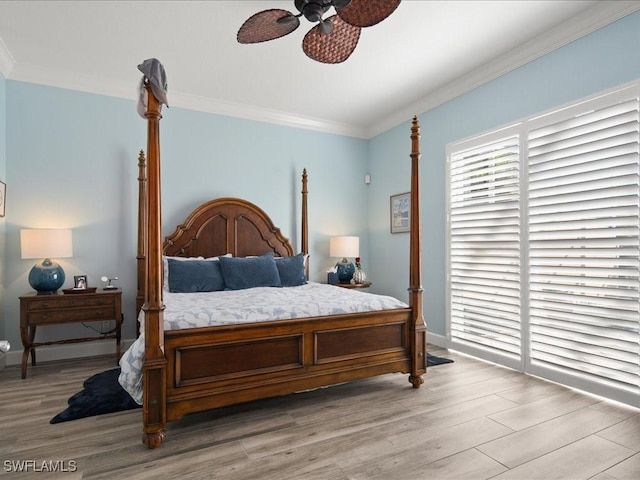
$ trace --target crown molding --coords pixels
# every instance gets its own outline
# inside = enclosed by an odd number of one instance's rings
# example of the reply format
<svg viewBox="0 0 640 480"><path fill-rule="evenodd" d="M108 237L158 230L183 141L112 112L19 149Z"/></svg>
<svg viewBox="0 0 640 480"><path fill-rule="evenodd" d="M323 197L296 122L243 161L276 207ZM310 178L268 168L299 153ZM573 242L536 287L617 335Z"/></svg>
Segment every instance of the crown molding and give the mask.
<svg viewBox="0 0 640 480"><path fill-rule="evenodd" d="M358 138L366 138L366 128L361 126L294 115L289 113L272 110L174 91L168 91L170 108L178 108L275 124ZM47 69L32 65L24 64L17 64L13 70L11 80L38 84L84 92L133 100L137 102L137 91L132 87L133 83L118 81L111 79L80 74L54 69Z"/></svg>
<svg viewBox="0 0 640 480"><path fill-rule="evenodd" d="M367 128L366 138L371 138L405 122L414 115L426 112L505 74L618 20L628 15L640 10L640 1L604 1L598 3L589 9L556 27L547 31L495 60L486 64L481 67L398 110L387 116L381 121L371 125Z"/></svg>
<svg viewBox="0 0 640 480"><path fill-rule="evenodd" d="M178 106L185 109L205 112L263 122L298 128L306 129L328 133L365 139L367 132L365 126L330 121L309 117L298 116L279 111L203 97L179 92L169 93L171 106Z"/></svg>
<svg viewBox="0 0 640 480"><path fill-rule="evenodd" d="M12 71L16 62L14 58L6 46L1 37L0 40L0 72L5 78L8 78Z"/></svg>

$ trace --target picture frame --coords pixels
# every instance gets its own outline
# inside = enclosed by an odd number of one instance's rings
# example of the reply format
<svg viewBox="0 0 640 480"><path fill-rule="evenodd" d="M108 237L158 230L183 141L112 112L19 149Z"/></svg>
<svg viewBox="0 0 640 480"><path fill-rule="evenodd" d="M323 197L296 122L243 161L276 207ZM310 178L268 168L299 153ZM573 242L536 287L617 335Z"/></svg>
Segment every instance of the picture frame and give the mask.
<svg viewBox="0 0 640 480"><path fill-rule="evenodd" d="M6 183L0 181L0 217L4 217L5 216L6 196Z"/></svg>
<svg viewBox="0 0 640 480"><path fill-rule="evenodd" d="M390 196L390 230L392 234L408 232L410 231L410 192L398 194Z"/></svg>
<svg viewBox="0 0 640 480"><path fill-rule="evenodd" d="M87 289L88 283L87 279L87 275L77 275L75 276L74 277L74 289L77 290L83 290Z"/></svg>

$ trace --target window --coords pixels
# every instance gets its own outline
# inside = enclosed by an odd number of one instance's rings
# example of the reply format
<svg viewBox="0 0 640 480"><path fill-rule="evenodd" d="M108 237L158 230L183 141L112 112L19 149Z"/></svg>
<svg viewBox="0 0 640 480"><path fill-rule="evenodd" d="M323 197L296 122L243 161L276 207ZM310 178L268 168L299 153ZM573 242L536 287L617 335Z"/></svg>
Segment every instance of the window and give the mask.
<svg viewBox="0 0 640 480"><path fill-rule="evenodd" d="M527 120L510 128L451 145L448 149L449 178L448 233L449 237L448 320L450 341L455 348L525 371L640 407L640 178L638 85L636 85Z"/></svg>

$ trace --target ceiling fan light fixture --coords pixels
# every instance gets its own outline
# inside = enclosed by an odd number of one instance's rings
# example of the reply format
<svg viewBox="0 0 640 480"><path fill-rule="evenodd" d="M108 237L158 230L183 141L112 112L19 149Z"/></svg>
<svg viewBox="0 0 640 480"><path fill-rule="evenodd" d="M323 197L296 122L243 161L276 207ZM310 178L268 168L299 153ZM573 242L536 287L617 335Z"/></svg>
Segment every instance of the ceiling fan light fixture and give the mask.
<svg viewBox="0 0 640 480"><path fill-rule="evenodd" d="M299 15L280 9L274 9L258 12L245 21L237 32L237 41L242 44L265 42L290 34L300 26L299 17L304 16L307 20L317 24L304 37L302 45L304 53L311 59L324 63L340 63L346 60L353 52L359 40L361 28L375 25L389 16L400 4L401 0L293 0ZM336 13L324 20L323 16L332 6Z"/></svg>
<svg viewBox="0 0 640 480"><path fill-rule="evenodd" d="M319 25L321 32L326 35L330 35L332 33L333 29L333 23L331 19L327 19L320 22Z"/></svg>
<svg viewBox="0 0 640 480"><path fill-rule="evenodd" d="M314 23L322 21L322 17L332 5L332 0L295 0L295 6L307 20Z"/></svg>

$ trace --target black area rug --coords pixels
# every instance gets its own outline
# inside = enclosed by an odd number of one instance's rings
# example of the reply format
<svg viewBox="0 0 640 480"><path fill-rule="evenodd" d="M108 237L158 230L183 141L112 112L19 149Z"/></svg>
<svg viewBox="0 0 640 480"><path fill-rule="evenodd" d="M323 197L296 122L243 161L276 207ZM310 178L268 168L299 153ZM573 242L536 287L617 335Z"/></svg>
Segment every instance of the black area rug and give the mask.
<svg viewBox="0 0 640 480"><path fill-rule="evenodd" d="M69 398L67 409L55 416L49 423L53 424L97 415L133 409L140 407L121 386L118 381L120 368L116 368L93 375L83 382L84 389Z"/></svg>
<svg viewBox="0 0 640 480"><path fill-rule="evenodd" d="M434 355L427 354L427 366L434 366L449 363L453 363L453 360L447 358L434 356Z"/></svg>

